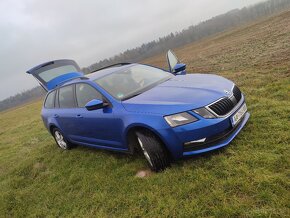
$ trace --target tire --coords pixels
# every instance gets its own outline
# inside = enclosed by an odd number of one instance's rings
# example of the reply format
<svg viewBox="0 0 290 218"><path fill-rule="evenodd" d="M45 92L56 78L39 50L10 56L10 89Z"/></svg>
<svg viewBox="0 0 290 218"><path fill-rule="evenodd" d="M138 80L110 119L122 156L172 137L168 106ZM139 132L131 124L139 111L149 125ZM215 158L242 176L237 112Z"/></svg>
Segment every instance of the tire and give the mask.
<svg viewBox="0 0 290 218"><path fill-rule="evenodd" d="M58 147L64 150L68 150L72 148L72 144L64 137L62 133L58 128L54 128L52 132L54 138Z"/></svg>
<svg viewBox="0 0 290 218"><path fill-rule="evenodd" d="M168 167L170 167L170 161L169 156L163 145L157 136L148 130L143 130L141 131L137 131L136 133L138 142L141 149L151 169L152 170L156 172L162 171L166 169Z"/></svg>

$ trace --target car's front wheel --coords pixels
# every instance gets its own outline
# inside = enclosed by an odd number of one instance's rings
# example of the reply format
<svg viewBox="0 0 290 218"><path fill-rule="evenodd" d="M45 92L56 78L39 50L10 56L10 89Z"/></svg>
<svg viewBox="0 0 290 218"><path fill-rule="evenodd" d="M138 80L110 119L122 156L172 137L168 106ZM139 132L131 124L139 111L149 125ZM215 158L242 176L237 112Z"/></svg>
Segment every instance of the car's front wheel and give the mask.
<svg viewBox="0 0 290 218"><path fill-rule="evenodd" d="M70 149L72 147L71 143L69 143L67 139L66 139L62 133L58 128L54 128L53 131L53 136L57 144L61 149L66 150Z"/></svg>
<svg viewBox="0 0 290 218"><path fill-rule="evenodd" d="M145 130L141 130L143 131L139 131L136 133L138 142L143 153L151 169L156 172L162 171L166 169L166 168L170 166L170 161L169 156L162 143L152 132Z"/></svg>

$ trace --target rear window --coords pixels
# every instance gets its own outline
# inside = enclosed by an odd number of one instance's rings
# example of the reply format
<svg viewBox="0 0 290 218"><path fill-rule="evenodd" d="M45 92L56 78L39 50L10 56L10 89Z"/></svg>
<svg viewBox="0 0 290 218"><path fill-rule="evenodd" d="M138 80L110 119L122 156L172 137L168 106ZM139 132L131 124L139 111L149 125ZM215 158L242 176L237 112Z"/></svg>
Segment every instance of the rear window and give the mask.
<svg viewBox="0 0 290 218"><path fill-rule="evenodd" d="M72 72L77 72L78 70L75 66L71 65L66 65L64 66L56 67L52 69L47 70L40 73L39 72L39 77L46 82L50 81L55 78L64 74Z"/></svg>
<svg viewBox="0 0 290 218"><path fill-rule="evenodd" d="M49 93L46 99L44 106L46 108L54 108L55 95L56 91L52 91L54 92Z"/></svg>
<svg viewBox="0 0 290 218"><path fill-rule="evenodd" d="M73 90L73 86L71 85L67 86L66 86L59 89L59 107L62 108L70 108L75 107L75 104Z"/></svg>

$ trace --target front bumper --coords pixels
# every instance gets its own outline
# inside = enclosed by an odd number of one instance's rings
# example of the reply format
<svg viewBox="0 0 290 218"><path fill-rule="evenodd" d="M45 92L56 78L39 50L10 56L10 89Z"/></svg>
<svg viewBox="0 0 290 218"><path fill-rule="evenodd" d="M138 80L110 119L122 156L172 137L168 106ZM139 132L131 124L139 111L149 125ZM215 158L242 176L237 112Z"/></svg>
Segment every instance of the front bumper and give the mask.
<svg viewBox="0 0 290 218"><path fill-rule="evenodd" d="M233 140L246 124L250 116L248 112L245 113L242 118L236 126L232 127L231 119L234 114L241 108L243 104L240 104L238 108L235 108L229 116L220 118L212 119L205 119L200 117L199 121L181 126L173 128L159 129L158 133L174 159L180 159L180 158L194 155L199 154L213 150L223 147L227 145ZM204 142L199 140L206 138ZM245 103L243 98L241 103Z"/></svg>
<svg viewBox="0 0 290 218"><path fill-rule="evenodd" d="M183 156L189 156L197 154L199 154L213 150L223 147L229 144L243 128L247 122L250 116L251 115L247 112L244 116L244 117L237 126L231 129L227 130L220 134L213 137L212 136L213 139L208 142L200 143L201 144L184 145L183 152Z"/></svg>

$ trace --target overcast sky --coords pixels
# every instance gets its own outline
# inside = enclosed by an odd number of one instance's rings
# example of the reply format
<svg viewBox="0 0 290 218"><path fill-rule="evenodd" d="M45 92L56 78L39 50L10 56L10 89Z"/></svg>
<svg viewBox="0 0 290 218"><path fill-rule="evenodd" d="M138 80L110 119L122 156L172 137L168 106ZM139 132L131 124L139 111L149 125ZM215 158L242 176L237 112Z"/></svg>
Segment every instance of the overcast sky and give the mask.
<svg viewBox="0 0 290 218"><path fill-rule="evenodd" d="M38 64L51 60L65 58L76 60L82 68L93 63L144 43L158 38L172 32L178 31L189 26L235 8L239 8L259 2L262 0L0 0L0 100L37 85L36 81L24 71Z"/></svg>

